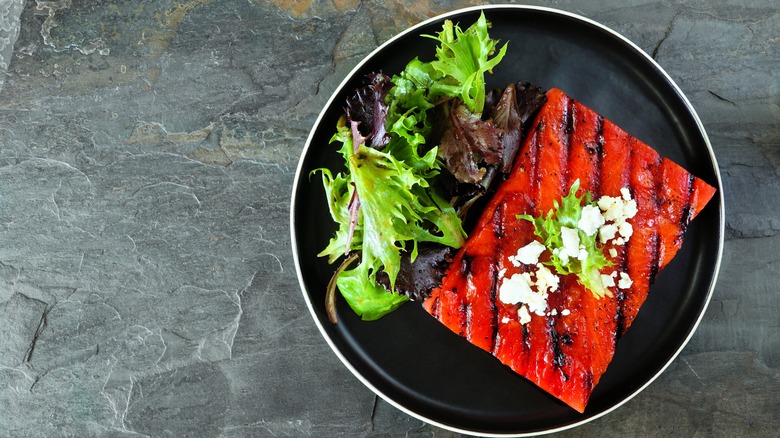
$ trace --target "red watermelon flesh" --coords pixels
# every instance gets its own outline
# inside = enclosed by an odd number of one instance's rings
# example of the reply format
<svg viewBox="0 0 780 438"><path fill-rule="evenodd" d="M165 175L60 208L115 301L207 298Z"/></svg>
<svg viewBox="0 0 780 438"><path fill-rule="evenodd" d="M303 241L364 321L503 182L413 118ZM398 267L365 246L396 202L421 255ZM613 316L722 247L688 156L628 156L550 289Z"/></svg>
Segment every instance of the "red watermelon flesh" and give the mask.
<svg viewBox="0 0 780 438"><path fill-rule="evenodd" d="M510 175L486 207L469 239L454 258L441 284L423 304L428 312L453 331L494 356L510 368L581 413L613 357L617 340L630 327L646 298L654 278L669 262L681 247L685 228L713 196L715 189L601 116L557 89L551 89L529 132L524 139ZM595 200L602 196L620 197L622 188L628 188L637 206L637 214L629 220L635 232L623 246L608 242L603 250L616 268L628 274L633 283L627 288L609 287L613 295L598 298L578 282L576 275L561 276L557 290L548 294L548 309L564 309L568 312L550 312L544 316L532 313L529 321L523 323L518 316L518 304L507 304L498 299L498 286L503 279L525 270L526 266L516 266L508 260L520 248L536 239L532 222L517 218L518 214L544 215L565 195L576 180L580 180L580 191L589 190Z"/></svg>

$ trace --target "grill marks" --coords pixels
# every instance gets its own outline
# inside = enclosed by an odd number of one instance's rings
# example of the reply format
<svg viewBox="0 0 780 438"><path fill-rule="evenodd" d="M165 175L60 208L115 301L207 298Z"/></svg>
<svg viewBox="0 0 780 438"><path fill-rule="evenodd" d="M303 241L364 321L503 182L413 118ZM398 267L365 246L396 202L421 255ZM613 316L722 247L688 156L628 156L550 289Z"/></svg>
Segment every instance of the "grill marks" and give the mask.
<svg viewBox="0 0 780 438"><path fill-rule="evenodd" d="M623 333L630 327L646 297L653 279L654 274L658 272L658 226L660 222L656 179L660 176L662 169L662 159L656 151L632 138L632 169L629 181L637 206L638 212L632 221L634 232L627 248L628 266L628 273L633 282L630 293L626 294L623 304Z"/></svg>
<svg viewBox="0 0 780 438"><path fill-rule="evenodd" d="M545 107L548 111L543 112L540 116L543 121L543 128L539 132L538 144L539 148L538 155L539 162L537 178L539 182L534 198L538 200L534 213L535 216L544 215L554 207L554 202L566 195L565 191L568 156L568 147L567 143L568 137L566 133L569 104L569 99L565 96L548 96L548 101Z"/></svg>
<svg viewBox="0 0 780 438"><path fill-rule="evenodd" d="M548 94L548 110L539 116L545 121L539 139L539 159L538 172L539 184L536 193L536 207L533 215L545 215L568 191L569 157L571 149L571 137L573 132L572 101L566 95L553 93L552 97ZM539 317L535 315L527 325L532 346L531 355L531 362L541 366L532 367L526 376L553 395L560 395L563 388L563 383L569 379L565 365L570 362L564 353L559 342L559 334L564 334L568 327L558 325L556 316ZM561 303L563 293L555 291L548 294L548 309L557 308Z"/></svg>
<svg viewBox="0 0 780 438"><path fill-rule="evenodd" d="M441 285L424 304L426 310L451 329L496 357L504 364L582 413L592 391L611 362L617 340L633 322L654 278L679 249L686 226L713 195L714 189L673 163L593 111L554 89L547 92L547 100L522 145L511 174L490 201L466 244L458 253ZM500 279L535 268L531 266L513 266L507 258L535 238L532 223L515 218L519 213L546 214L578 178L583 190L589 190L595 199L604 195L619 197L621 188L629 187L640 211L632 221L634 233L627 245L607 244L605 250L616 249L611 271L628 272L634 283L627 291L612 287L613 298L597 299L572 276L562 278L559 290L548 295L548 309L569 309L569 315L533 316L525 326L518 322L518 305L506 305L497 298Z"/></svg>
<svg viewBox="0 0 780 438"><path fill-rule="evenodd" d="M495 319L493 293L485 293L485 291L493 291L495 287L496 273L495 262L492 257L478 256L472 260L471 270L466 279L466 286L465 301L467 309L467 316L465 330L465 336L471 343L487 351L491 351L493 347Z"/></svg>
<svg viewBox="0 0 780 438"><path fill-rule="evenodd" d="M599 301L577 281L575 277L571 276L564 279L561 286L562 293L556 294L554 306L558 309L567 309L571 312L567 315L557 314L555 318L559 351L564 359L561 370L562 377L568 381L564 389L567 393L566 397L575 404L587 404L587 398L582 395L591 393L593 387L592 370L594 352L596 366L605 368L610 356L601 357L596 350L606 348L609 352L610 346L602 347L603 341L599 338L606 331L593 322L599 315ZM569 134L568 173L564 190L566 191L579 178L581 186L579 196L587 189L597 197L600 190L601 156L604 145L603 118L578 102L570 100L570 112L571 128Z"/></svg>
<svg viewBox="0 0 780 438"><path fill-rule="evenodd" d="M569 143L570 145L567 188L571 186L579 178L581 185L578 195L589 189L595 199L599 195L600 189L599 179L601 156L604 142L603 129L603 119L593 111L577 102L572 100L571 116L572 126Z"/></svg>
<svg viewBox="0 0 780 438"><path fill-rule="evenodd" d="M588 299L593 299L592 294L579 285L574 276L562 278L559 291L549 294L548 301L549 309L556 309L558 313L547 317L552 350L552 364L555 372L553 381L544 388L569 402L573 406L585 406L593 387L590 369L591 361L587 328L588 322L583 311ZM599 156L591 151L600 149L603 142L600 140L601 122L597 114L572 99L564 98L564 104L566 109L563 113L565 130L559 134L561 164L564 170L557 182L561 187L556 196L564 196L572 184L579 178L581 186L579 195L585 190L598 191ZM570 311L566 316L560 313L564 308ZM555 176L554 172L550 172L552 180Z"/></svg>
<svg viewBox="0 0 780 438"><path fill-rule="evenodd" d="M694 189L694 178L688 172L669 160L663 159L659 176L658 203L660 216L659 223L659 260L658 269L660 270L668 264L682 245L682 238L690 218L692 207L691 203Z"/></svg>
<svg viewBox="0 0 780 438"><path fill-rule="evenodd" d="M593 385L597 384L601 376L606 370L614 354L619 323L622 319L622 295L615 288L611 288L614 295L614 299L597 299L580 285L579 292L584 302L584 317L587 322L587 337L590 342L590 355ZM628 134L609 121L601 119L601 157L598 163L597 181L599 196L621 197L620 189L629 186L629 177L631 170L632 160ZM615 265L619 265L626 258L625 247L608 243L604 249L608 256ZM617 257L609 257L609 249L616 249Z"/></svg>
<svg viewBox="0 0 780 438"><path fill-rule="evenodd" d="M687 227L691 219L691 215L693 207L691 204L691 200L693 192L694 186L694 182L695 178L691 173L688 177L688 189L687 196L680 219L680 226L682 231L680 238L682 237L682 234Z"/></svg>

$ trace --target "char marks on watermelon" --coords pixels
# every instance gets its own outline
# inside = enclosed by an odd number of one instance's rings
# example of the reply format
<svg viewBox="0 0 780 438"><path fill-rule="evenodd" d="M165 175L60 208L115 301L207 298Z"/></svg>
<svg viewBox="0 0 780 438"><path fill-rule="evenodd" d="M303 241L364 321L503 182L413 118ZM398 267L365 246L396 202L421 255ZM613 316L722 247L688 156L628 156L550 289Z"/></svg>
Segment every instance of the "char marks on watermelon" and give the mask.
<svg viewBox="0 0 780 438"><path fill-rule="evenodd" d="M423 304L425 309L450 329L497 358L516 372L578 411L583 413L594 388L612 360L618 340L632 324L645 300L655 276L669 263L681 246L686 227L713 196L715 189L601 116L557 89L551 89L529 132L524 138L509 178L503 182L485 209L469 239L455 256L441 284ZM558 290L549 294L548 308L568 309L570 313L541 316L533 314L530 322L522 325L518 319L518 305L500 302L497 291L502 276L507 278L530 267L514 265L507 259L535 238L532 223L516 218L520 214L545 215L579 178L581 191L589 190L595 200L602 196L621 197L620 188L628 187L639 211L632 221L634 233L625 245L606 244L605 255L613 247L615 256L607 255L614 264L610 269L628 273L633 282L629 289L610 288L613 297L597 298L572 275L562 278Z"/></svg>

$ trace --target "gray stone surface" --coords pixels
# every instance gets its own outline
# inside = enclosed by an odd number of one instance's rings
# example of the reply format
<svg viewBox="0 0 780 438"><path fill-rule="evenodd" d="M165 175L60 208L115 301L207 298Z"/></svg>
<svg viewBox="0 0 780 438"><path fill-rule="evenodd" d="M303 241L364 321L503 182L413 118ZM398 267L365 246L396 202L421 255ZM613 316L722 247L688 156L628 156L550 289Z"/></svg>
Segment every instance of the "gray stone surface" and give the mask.
<svg viewBox="0 0 780 438"><path fill-rule="evenodd" d="M13 53L13 47L19 35L20 27L20 16L25 4L25 0L4 0L0 2L0 90L5 80L5 75Z"/></svg>
<svg viewBox="0 0 780 438"><path fill-rule="evenodd" d="M0 436L224 436L459 436L407 416L368 391L341 364L318 333L297 287L289 239L288 213L294 169L309 130L328 97L351 67L381 42L425 17L472 3L465 1L203 1L0 1L0 117ZM728 227L721 277L701 326L683 353L655 383L619 410L562 436L775 436L780 428L780 255L780 15L776 1L696 0L676 2L598 0L591 1L532 2L583 14L618 30L654 56L688 95L708 131L723 173Z"/></svg>

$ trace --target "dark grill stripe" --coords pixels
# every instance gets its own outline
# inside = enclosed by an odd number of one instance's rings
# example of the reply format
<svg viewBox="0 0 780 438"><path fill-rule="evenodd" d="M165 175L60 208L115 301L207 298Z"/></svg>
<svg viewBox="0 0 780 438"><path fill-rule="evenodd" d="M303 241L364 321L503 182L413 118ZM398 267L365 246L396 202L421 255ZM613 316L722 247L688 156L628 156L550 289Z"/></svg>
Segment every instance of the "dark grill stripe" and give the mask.
<svg viewBox="0 0 780 438"><path fill-rule="evenodd" d="M468 307L465 300L460 300L459 311L460 316L461 326L458 333L461 336L465 337L467 333L466 328L469 323L468 318L469 320L470 312L468 311Z"/></svg>
<svg viewBox="0 0 780 438"><path fill-rule="evenodd" d="M654 165L654 172L652 172L654 179L654 188L653 195L656 207L655 216L658 216L658 211L661 207L663 200L661 195L663 187L663 158L659 156L658 160ZM651 269L649 280L650 285L654 284L654 280L660 269L661 258L660 257L660 250L661 238L658 227L654 227L653 237L654 241L652 244L653 248L652 252Z"/></svg>
<svg viewBox="0 0 780 438"><path fill-rule="evenodd" d="M566 133L565 142L565 146L568 151L567 154L568 157L567 164L564 168L565 181L571 181L571 173L572 165L571 161L572 153L574 132L578 127L579 118L573 100L569 100L567 105L566 114L564 114L565 131Z"/></svg>
<svg viewBox="0 0 780 438"><path fill-rule="evenodd" d="M434 317L438 320L441 320L441 303L440 296L437 295L434 299L433 303L431 307L431 312Z"/></svg>
<svg viewBox="0 0 780 438"><path fill-rule="evenodd" d="M468 305L465 299L460 300L459 310L461 325L458 332L460 335L465 337L467 333L467 328L470 324L470 317L471 313ZM467 254L463 254L461 265L462 278L467 281L470 274L472 258Z"/></svg>
<svg viewBox="0 0 780 438"><path fill-rule="evenodd" d="M568 195L569 189L567 186L569 180L572 138L574 134L573 100L566 96L565 101L563 118L562 122L563 126L563 136L559 139L563 148L564 152L561 165L562 173L560 180L562 185L564 196ZM560 338L556 324L560 320L556 317L548 314L545 318L549 329L549 333L553 357L553 367L561 373L564 381L569 379L563 368L566 362L566 356L563 352L560 343ZM562 294L561 285L556 291L552 291L553 294ZM548 303L553 300L548 299ZM547 308L551 308L550 303Z"/></svg>
<svg viewBox="0 0 780 438"><path fill-rule="evenodd" d="M660 238L659 233L655 232L652 237L652 251L651 268L649 276L649 284L652 285L659 271L660 257Z"/></svg>
<svg viewBox="0 0 780 438"><path fill-rule="evenodd" d="M572 99L566 98L565 112L563 116L564 131L565 135L561 141L566 152L566 158L565 163L568 163L571 150L572 139L574 131L574 122L575 124L573 109L574 102ZM569 165L567 164L563 166L565 176L564 181L568 180Z"/></svg>
<svg viewBox="0 0 780 438"><path fill-rule="evenodd" d="M597 127L596 148L597 152L595 155L595 169L596 171L593 180L592 200L597 200L601 195L600 185L601 179L601 169L603 156L604 138L603 132L604 126L604 120L603 116L599 115L597 117Z"/></svg>
<svg viewBox="0 0 780 438"><path fill-rule="evenodd" d="M569 377L563 368L566 364L566 356L563 352L561 346L561 337L555 328L553 323L551 320L550 325L550 329L549 333L552 340L553 356L553 364L556 369L560 372L562 376L564 381L568 381Z"/></svg>
<svg viewBox="0 0 780 438"><path fill-rule="evenodd" d="M530 148L529 152L531 169L529 171L531 187L529 187L528 193L538 194L538 188L540 182L538 160L539 162L540 144L539 134L543 129L543 123L540 122L529 144ZM535 211L538 200L537 201L537 196L532 196L530 200L529 212Z"/></svg>
<svg viewBox="0 0 780 438"><path fill-rule="evenodd" d="M522 326L522 335L523 351L525 355L529 354L530 350L530 341L529 336L528 325L526 324Z"/></svg>
<svg viewBox="0 0 780 438"><path fill-rule="evenodd" d="M492 315L491 322L491 330L492 330L490 347L488 351L494 351L497 344L498 333L498 308L496 302L497 298L498 278L498 269L495 268L497 262L494 262L494 267L492 270L490 296L490 302Z"/></svg>
<svg viewBox="0 0 780 438"><path fill-rule="evenodd" d="M492 220L493 230L495 236L497 240L501 240L504 236L506 232L506 220L504 210L504 205L503 203L496 207ZM498 256L498 245L496 245L496 254L493 255L496 257Z"/></svg>
<svg viewBox="0 0 780 438"><path fill-rule="evenodd" d="M693 174L689 174L688 189L687 198L684 204L683 209L680 220L681 236L685 231L689 222L690 224L693 207L691 204L694 188L694 180L695 178Z"/></svg>
<svg viewBox="0 0 780 438"><path fill-rule="evenodd" d="M617 303L615 319L616 323L615 334L615 344L620 339L622 335L625 331L625 319L623 309L623 304L626 297L626 293L621 289L617 289Z"/></svg>

